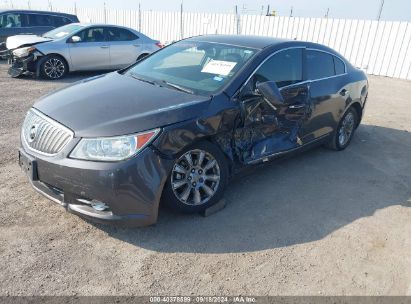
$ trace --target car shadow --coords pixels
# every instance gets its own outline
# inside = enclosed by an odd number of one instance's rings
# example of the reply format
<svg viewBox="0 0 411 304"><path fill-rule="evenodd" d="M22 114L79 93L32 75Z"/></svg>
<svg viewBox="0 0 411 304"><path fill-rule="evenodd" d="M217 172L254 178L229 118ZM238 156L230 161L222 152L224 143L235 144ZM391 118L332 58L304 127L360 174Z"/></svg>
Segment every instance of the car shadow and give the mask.
<svg viewBox="0 0 411 304"><path fill-rule="evenodd" d="M26 76L24 75L17 78L23 80L27 81L40 82L46 82L52 84L52 83L71 84L76 82L82 80L92 77L112 72L111 70L106 70L108 71L92 71L78 72L74 72L70 73L63 78L59 80L50 80L39 78L32 76ZM7 72L9 65L6 60L0 60L0 67L2 67L3 68L5 73L7 74Z"/></svg>
<svg viewBox="0 0 411 304"><path fill-rule="evenodd" d="M231 253L240 252L248 252L300 244L319 240L339 229L361 218L371 216L377 211L395 205L411 207L411 162L406 161L411 150L411 133L404 131L362 124L357 131L352 143L345 151L335 152L320 147L285 160L272 162L262 167L255 168L249 172L235 176L226 190L225 198L228 203L227 207L218 213L206 218L196 215L182 215L161 207L158 223L154 226L142 228L121 228L97 224L95 225L113 237L137 246L156 251L165 252Z"/></svg>

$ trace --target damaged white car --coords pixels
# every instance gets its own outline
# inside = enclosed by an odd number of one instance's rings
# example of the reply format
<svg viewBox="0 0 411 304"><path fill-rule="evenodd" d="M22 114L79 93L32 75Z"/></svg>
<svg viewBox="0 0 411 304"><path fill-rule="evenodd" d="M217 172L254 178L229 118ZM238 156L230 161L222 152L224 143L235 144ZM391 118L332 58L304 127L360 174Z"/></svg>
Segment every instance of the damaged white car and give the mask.
<svg viewBox="0 0 411 304"><path fill-rule="evenodd" d="M18 77L22 75L31 75L52 80L61 79L69 72L80 71L114 70L124 68L163 47L159 41L154 40L132 29L113 25L87 24L74 23L61 27L46 33L42 36L28 35L21 35L9 37L6 44L9 54L9 60L11 64L9 75L13 77Z"/></svg>

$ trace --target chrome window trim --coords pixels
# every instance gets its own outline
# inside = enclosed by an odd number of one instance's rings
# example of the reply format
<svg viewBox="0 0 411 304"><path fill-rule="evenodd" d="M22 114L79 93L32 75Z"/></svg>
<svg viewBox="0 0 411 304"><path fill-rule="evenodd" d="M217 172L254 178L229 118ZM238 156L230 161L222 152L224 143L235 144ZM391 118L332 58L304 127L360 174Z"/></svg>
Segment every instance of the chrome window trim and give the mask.
<svg viewBox="0 0 411 304"><path fill-rule="evenodd" d="M45 115L36 109L34 108L30 108L32 109L28 110L33 112L40 117L45 120L49 123L65 131L69 134L70 134L70 137L66 144L62 149L63 150L66 145L74 138L74 132L70 129L61 124ZM53 153L52 154L43 152L35 149L31 147L30 146L26 140L25 136L24 135L24 123L23 121L23 126L21 132L21 137L27 149L38 154L49 157L54 156L61 152Z"/></svg>

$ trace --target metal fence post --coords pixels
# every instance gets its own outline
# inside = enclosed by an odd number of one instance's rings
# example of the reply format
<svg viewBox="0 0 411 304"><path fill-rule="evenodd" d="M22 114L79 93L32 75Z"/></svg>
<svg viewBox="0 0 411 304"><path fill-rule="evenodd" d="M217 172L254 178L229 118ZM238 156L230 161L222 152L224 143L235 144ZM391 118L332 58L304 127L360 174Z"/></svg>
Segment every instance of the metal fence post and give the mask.
<svg viewBox="0 0 411 304"><path fill-rule="evenodd" d="M236 4L235 8L235 12L236 24L236 29L237 35L240 35L241 33L241 24L240 15L238 11L238 7Z"/></svg>
<svg viewBox="0 0 411 304"><path fill-rule="evenodd" d="M139 5L138 10L139 8L138 15L138 22L139 32L141 32L142 21L141 18L142 16L141 11L141 3L139 3Z"/></svg>
<svg viewBox="0 0 411 304"><path fill-rule="evenodd" d="M183 2L181 2L180 9L180 31L181 39L185 38L184 37L184 30L183 25L184 27L183 20Z"/></svg>
<svg viewBox="0 0 411 304"><path fill-rule="evenodd" d="M104 2L104 22L106 25L107 21L106 6L106 2Z"/></svg>

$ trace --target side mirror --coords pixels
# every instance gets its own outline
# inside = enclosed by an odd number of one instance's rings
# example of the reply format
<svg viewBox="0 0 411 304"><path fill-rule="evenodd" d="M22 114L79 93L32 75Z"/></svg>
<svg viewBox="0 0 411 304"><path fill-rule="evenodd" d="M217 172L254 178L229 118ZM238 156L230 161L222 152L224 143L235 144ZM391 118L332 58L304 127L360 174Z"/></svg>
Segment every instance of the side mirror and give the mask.
<svg viewBox="0 0 411 304"><path fill-rule="evenodd" d="M284 99L275 82L273 81L267 81L269 82L258 83L257 85L257 89L260 94L268 101L273 105L276 106L281 106L285 104L285 103Z"/></svg>
<svg viewBox="0 0 411 304"><path fill-rule="evenodd" d="M71 42L74 43L76 43L81 42L81 38L78 36L72 36L71 38Z"/></svg>

